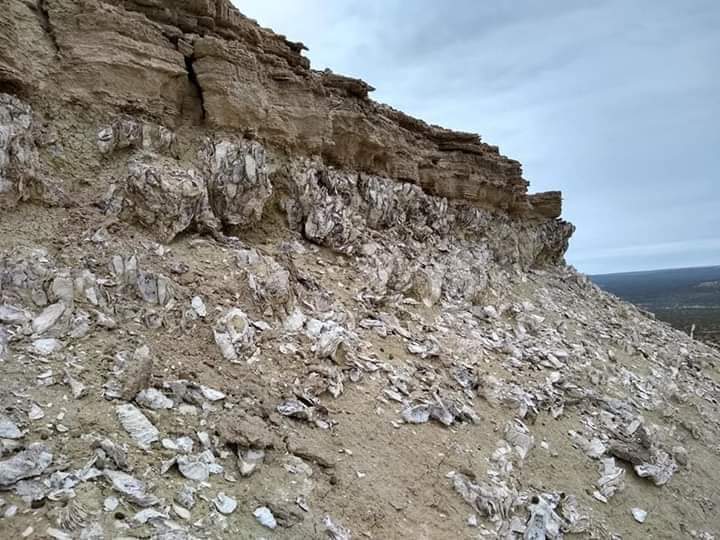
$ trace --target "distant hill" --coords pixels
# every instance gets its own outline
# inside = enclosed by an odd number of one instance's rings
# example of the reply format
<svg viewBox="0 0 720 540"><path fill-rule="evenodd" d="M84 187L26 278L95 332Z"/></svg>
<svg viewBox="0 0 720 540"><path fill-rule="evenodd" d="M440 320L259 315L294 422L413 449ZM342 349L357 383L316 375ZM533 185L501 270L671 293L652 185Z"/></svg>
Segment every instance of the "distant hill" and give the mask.
<svg viewBox="0 0 720 540"><path fill-rule="evenodd" d="M695 334L698 338L720 344L720 266L676 269L597 275L589 277L601 288L656 314L658 318L688 332L696 325Z"/></svg>

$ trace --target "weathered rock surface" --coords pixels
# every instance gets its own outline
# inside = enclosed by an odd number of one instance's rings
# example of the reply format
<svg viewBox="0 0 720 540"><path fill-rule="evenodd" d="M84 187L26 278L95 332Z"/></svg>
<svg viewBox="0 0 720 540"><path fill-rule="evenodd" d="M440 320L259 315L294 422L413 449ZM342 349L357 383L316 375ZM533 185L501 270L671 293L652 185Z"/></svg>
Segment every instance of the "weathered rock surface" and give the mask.
<svg viewBox="0 0 720 540"><path fill-rule="evenodd" d="M477 135L450 131L432 126L368 99L369 84L328 72L313 71L302 53L303 47L256 25L236 11L227 0L214 2L172 1L143 2L90 0L76 1L44 0L35 7L18 0L9 0L10 8L0 13L0 25L7 30L0 44L0 83L26 96L39 99L53 87L62 99L102 110L113 109L148 115L163 124L175 126L192 119L195 109L200 109L200 120L212 128L232 129L258 139L274 150L290 156L320 156L329 165L414 183L430 193L441 197L466 200L483 207L527 215L532 207L519 163L501 155L496 147L483 143ZM244 220L248 212L256 212L246 204L228 216L231 222ZM215 155L217 168L229 149L221 145ZM558 217L543 202L541 217ZM268 185L261 177L254 187L268 193ZM224 186L215 171L212 183ZM21 59L33 57L31 65Z"/></svg>
<svg viewBox="0 0 720 540"><path fill-rule="evenodd" d="M720 529L715 495L720 478L720 354L596 288L562 261L574 227L561 219L561 193L529 194L519 165L473 135L433 127L368 99L372 88L362 81L311 69L299 45L244 18L225 0L5 0L0 11L0 397L0 536L68 538L415 538L716 538Z"/></svg>

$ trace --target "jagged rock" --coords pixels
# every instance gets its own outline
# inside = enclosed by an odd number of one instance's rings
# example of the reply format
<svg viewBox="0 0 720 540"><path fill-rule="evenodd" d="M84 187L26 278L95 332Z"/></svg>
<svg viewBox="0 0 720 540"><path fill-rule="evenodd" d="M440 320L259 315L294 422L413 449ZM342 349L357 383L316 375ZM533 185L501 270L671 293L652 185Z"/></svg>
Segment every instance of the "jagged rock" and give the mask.
<svg viewBox="0 0 720 540"><path fill-rule="evenodd" d="M232 308L223 317L219 319L215 325L214 334L215 341L225 359L234 361L238 359L240 354L253 350L255 332L246 314L241 310L237 308Z"/></svg>
<svg viewBox="0 0 720 540"><path fill-rule="evenodd" d="M53 460L53 454L49 451L48 447L41 443L34 443L29 446L28 449L18 453L6 460L0 461L0 489L5 489L21 480L34 477L40 475L49 467Z"/></svg>
<svg viewBox="0 0 720 540"><path fill-rule="evenodd" d="M113 195L121 199L121 215L127 220L137 220L140 224L153 230L161 242L170 242L180 233L189 229L201 212L206 196L204 180L193 169L182 169L170 166L160 167L134 161L129 164L129 174L125 184L118 188L119 192Z"/></svg>
<svg viewBox="0 0 720 540"><path fill-rule="evenodd" d="M119 471L109 470L105 470L104 474L110 481L114 490L121 494L130 502L144 508L156 505L161 501L153 495L146 493L146 489L144 483L130 475Z"/></svg>
<svg viewBox="0 0 720 540"><path fill-rule="evenodd" d="M247 142L236 144L229 141L213 142L208 140L203 151L203 156L207 170L207 187L211 209L223 225L244 227L259 221L262 217L264 205L272 194L272 185L269 181L264 148L256 142Z"/></svg>
<svg viewBox="0 0 720 540"><path fill-rule="evenodd" d="M100 129L97 134L97 148L103 154L110 154L117 150L128 149L141 149L161 153L165 153L170 150L175 140L175 134L164 126L139 122L131 118L117 118L110 126Z"/></svg>
<svg viewBox="0 0 720 540"><path fill-rule="evenodd" d="M139 446L145 448L155 441L159 440L159 432L151 422L134 405L128 404L116 406L116 412L119 420L124 429L133 437Z"/></svg>
<svg viewBox="0 0 720 540"><path fill-rule="evenodd" d="M42 193L43 183L40 174L37 150L31 130L33 118L30 106L13 96L0 92L0 209L13 208L19 201L30 199L34 193Z"/></svg>

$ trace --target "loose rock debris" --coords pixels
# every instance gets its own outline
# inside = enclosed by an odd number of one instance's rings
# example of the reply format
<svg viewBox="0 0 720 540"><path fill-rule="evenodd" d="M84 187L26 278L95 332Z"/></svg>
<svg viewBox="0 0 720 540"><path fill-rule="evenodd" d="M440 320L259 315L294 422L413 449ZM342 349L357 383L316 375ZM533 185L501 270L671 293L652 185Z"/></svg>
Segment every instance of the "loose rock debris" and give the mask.
<svg viewBox="0 0 720 540"><path fill-rule="evenodd" d="M0 527L17 536L28 530L54 538L236 538L247 531L256 537L307 538L479 537L484 538L633 538L655 526L675 537L714 538L720 527L712 494L718 482L718 353L602 292L560 261L567 239L567 223L522 217L530 209L517 207L512 213L434 196L417 184L326 165L322 160L280 155L249 135L171 128L126 114L99 118L92 110L80 118L58 111L59 135L51 136L54 120L14 97L0 94L0 205L16 208L0 218L0 365L6 383L0 390ZM204 64L239 55L219 48L225 23L212 32L189 15L167 20L142 35L186 52L202 81L215 71ZM61 190L77 194L79 208L46 208L20 202L62 201ZM133 27L111 19L122 7L115 2L102 11L130 41ZM452 167L463 145L437 154L437 167ZM198 30L191 35L171 25L173 19ZM89 177L92 198L74 180ZM49 16L61 25L65 8ZM680 510L691 527L674 519ZM275 44L261 54L274 59ZM87 143L79 132L97 134Z"/></svg>

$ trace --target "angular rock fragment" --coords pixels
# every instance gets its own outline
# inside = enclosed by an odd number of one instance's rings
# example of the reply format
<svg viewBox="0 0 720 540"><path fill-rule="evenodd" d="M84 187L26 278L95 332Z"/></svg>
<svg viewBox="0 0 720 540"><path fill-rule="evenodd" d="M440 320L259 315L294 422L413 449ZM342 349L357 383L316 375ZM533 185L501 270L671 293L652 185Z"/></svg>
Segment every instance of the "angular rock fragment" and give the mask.
<svg viewBox="0 0 720 540"><path fill-rule="evenodd" d="M126 471L130 469L128 462L127 449L106 438L102 440L98 443L98 448L100 449L110 458L117 468Z"/></svg>
<svg viewBox="0 0 720 540"><path fill-rule="evenodd" d="M53 338L45 338L33 341L31 350L36 354L43 356L48 356L62 349L65 345L60 340Z"/></svg>
<svg viewBox="0 0 720 540"><path fill-rule="evenodd" d="M176 495L174 500L181 506L187 510L191 510L195 506L195 502L194 495L196 490L193 486L186 484Z"/></svg>
<svg viewBox="0 0 720 540"><path fill-rule="evenodd" d="M174 451L188 454L191 453L194 445L193 441L190 437L184 436L173 440L171 439L162 439L161 443L163 448Z"/></svg>
<svg viewBox="0 0 720 540"><path fill-rule="evenodd" d="M73 377L67 369L65 372L64 382L70 386L72 394L75 399L79 399L83 397L87 394L87 387L81 382Z"/></svg>
<svg viewBox="0 0 720 540"><path fill-rule="evenodd" d="M600 461L600 472L601 476L597 483L598 491L595 497L603 502L607 502L609 498L613 496L616 492L621 491L624 487L624 482L625 470L617 466L614 458L605 458Z"/></svg>
<svg viewBox="0 0 720 540"><path fill-rule="evenodd" d="M208 464L204 461L195 456L177 456L177 463L178 469L185 478L198 482L204 482L209 478L210 472Z"/></svg>
<svg viewBox="0 0 720 540"><path fill-rule="evenodd" d="M632 514L634 519L639 523L644 523L647 517L648 512L640 508L632 508L631 511Z"/></svg>
<svg viewBox="0 0 720 540"><path fill-rule="evenodd" d="M135 402L142 407L156 410L171 409L175 403L160 391L154 388L148 388L140 391L135 397Z"/></svg>
<svg viewBox="0 0 720 540"><path fill-rule="evenodd" d="M635 465L634 469L638 476L645 478L650 478L656 486L663 486L669 481L677 470L677 465L673 458L666 452L662 450L655 450L653 457L653 462Z"/></svg>
<svg viewBox="0 0 720 540"><path fill-rule="evenodd" d="M265 450L248 449L250 450L240 451L238 453L238 464L241 476L248 477L252 475L259 465L263 463L265 456Z"/></svg>
<svg viewBox="0 0 720 540"><path fill-rule="evenodd" d="M222 514L228 515L234 512L237 507L237 501L233 498L225 495L224 493L220 492L213 501L213 503L218 511Z"/></svg>
<svg viewBox="0 0 720 540"><path fill-rule="evenodd" d="M26 323L31 319L31 315L24 310L15 306L7 304L0 305L0 323L8 324L12 325L16 324L20 325Z"/></svg>
<svg viewBox="0 0 720 540"><path fill-rule="evenodd" d="M130 404L116 406L116 412L121 425L142 448L147 448L152 443L159 440L159 431L155 427L143 414L138 408Z"/></svg>
<svg viewBox="0 0 720 540"><path fill-rule="evenodd" d="M159 161L152 165L137 161L131 161L128 167L128 178L115 195L120 198L121 214L123 219L137 221L142 225L153 230L161 242L169 243L179 234L191 227L200 211L206 196L204 181L193 169L182 169L172 164Z"/></svg>
<svg viewBox="0 0 720 540"><path fill-rule="evenodd" d="M430 405L417 405L415 406L409 407L403 410L402 413L403 420L408 423L414 424L418 424L427 423L430 418Z"/></svg>
<svg viewBox="0 0 720 540"><path fill-rule="evenodd" d="M66 309L64 302L58 302L51 305L46 308L36 317L32 320L32 330L37 334L42 334L44 333L57 323L57 322L64 313Z"/></svg>
<svg viewBox="0 0 720 540"><path fill-rule="evenodd" d="M262 506L255 509L253 513L259 523L263 526L269 529L273 529L277 528L277 522L271 510L264 506Z"/></svg>
<svg viewBox="0 0 720 540"><path fill-rule="evenodd" d="M517 453L521 460L524 460L534 446L534 439L527 427L520 419L514 419L506 424L505 429L505 439L513 448Z"/></svg>
<svg viewBox="0 0 720 540"><path fill-rule="evenodd" d="M45 445L40 443L34 443L28 447L28 449L20 452L8 459L0 461L0 489L9 487L21 480L38 476L44 472L49 467L53 460L53 455Z"/></svg>
<svg viewBox="0 0 720 540"><path fill-rule="evenodd" d="M105 396L109 399L121 399L129 401L136 397L140 391L148 387L152 373L153 365L153 359L147 346L141 346L134 351L131 355L124 351L116 354L116 361L113 370L114 378L108 381L105 387Z"/></svg>
<svg viewBox="0 0 720 540"><path fill-rule="evenodd" d="M161 501L153 495L146 493L146 489L144 483L130 475L123 472L111 470L105 470L104 475L111 481L113 489L125 497L130 502L143 508L153 506Z"/></svg>
<svg viewBox="0 0 720 540"><path fill-rule="evenodd" d="M352 535L349 529L346 528L341 525L333 520L328 514L323 519L323 523L325 527L325 531L328 538L332 540L352 540Z"/></svg>
<svg viewBox="0 0 720 540"><path fill-rule="evenodd" d="M237 308L233 308L226 313L222 318L217 321L214 328L214 335L215 341L225 359L233 361L237 361L241 353L254 350L254 330L246 314L241 310Z"/></svg>
<svg viewBox="0 0 720 540"><path fill-rule="evenodd" d="M15 422L8 417L0 414L0 439L19 439L23 437L23 434Z"/></svg>
<svg viewBox="0 0 720 540"><path fill-rule="evenodd" d="M201 153L207 172L207 187L210 206L215 216L226 226L235 226L244 227L259 221L262 216L265 204L272 194L272 187L268 175L264 148L256 142L251 141L238 144L228 141L215 142L207 141Z"/></svg>
<svg viewBox="0 0 720 540"><path fill-rule="evenodd" d="M476 483L462 473L452 473L453 486L456 492L481 515L493 520L498 517L506 517L510 515L516 503L515 495L504 483L500 482L493 483L481 482Z"/></svg>

